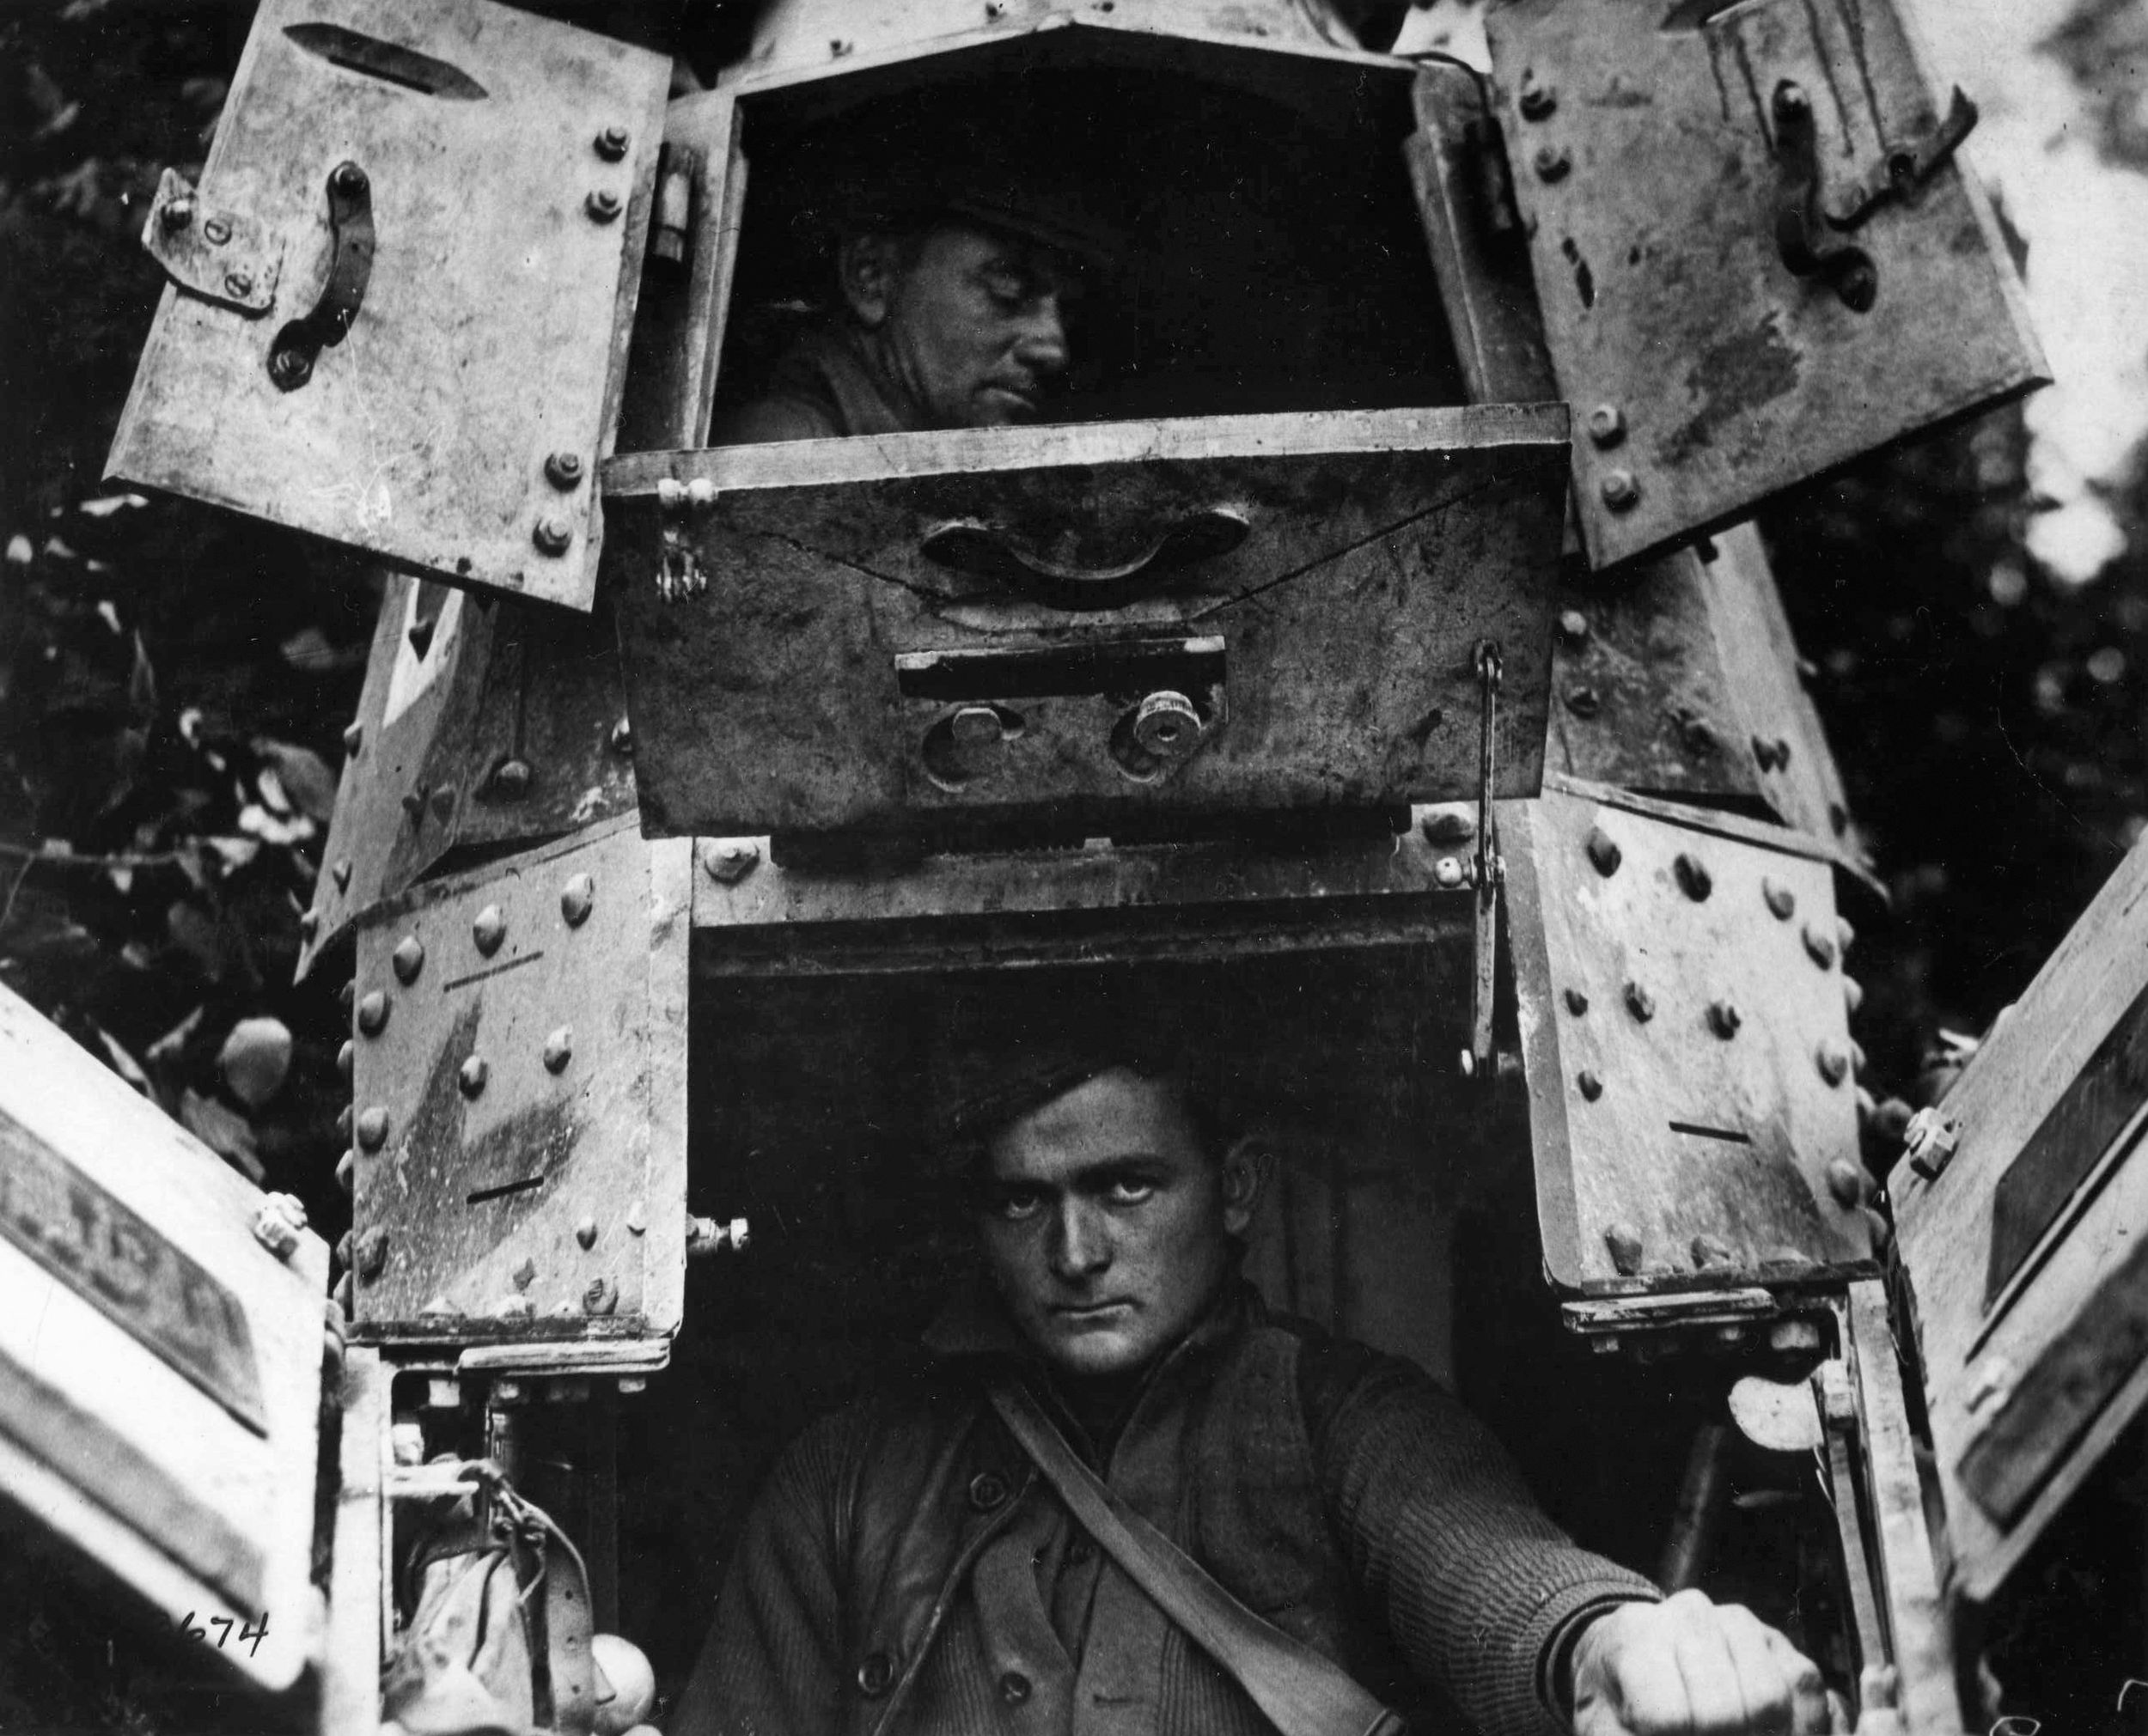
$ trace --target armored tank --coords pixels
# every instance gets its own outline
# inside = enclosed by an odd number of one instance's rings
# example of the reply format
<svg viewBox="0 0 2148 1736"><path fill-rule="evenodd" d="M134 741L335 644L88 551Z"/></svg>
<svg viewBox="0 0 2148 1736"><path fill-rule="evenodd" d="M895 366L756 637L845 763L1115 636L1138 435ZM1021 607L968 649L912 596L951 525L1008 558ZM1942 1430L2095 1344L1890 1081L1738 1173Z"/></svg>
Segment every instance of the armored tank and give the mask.
<svg viewBox="0 0 2148 1736"><path fill-rule="evenodd" d="M1974 1617L2141 1402L2138 1282L2104 1256L2130 1220L2141 966L2133 857L1890 1178L1899 1258L1870 1209L1846 954L1872 881L1752 515L1786 488L2039 385L2043 364L1988 203L1957 150L1974 106L1933 88L1895 0L1657 7L1511 0L1486 19L1487 64L1394 52L1403 9L1192 0L767 0L698 35L621 37L494 1L265 0L198 187L167 175L142 237L168 277L109 472L365 552L389 572L300 971L350 1010L349 1197L326 1363L311 1321L330 1253L9 1002L7 1274L48 1283L82 1353L60 1374L5 1326L0 1482L149 1606L267 1634L222 1654L285 1722L370 1733L422 1617L412 1556L445 1504L506 1522L528 1622L528 1722L562 1732L623 1728L625 1633L668 1690L683 1674L749 1479L777 1440L910 1335L949 1257L920 1185L936 1032L1073 984L1106 984L1192 1033L1235 1112L1272 1130L1285 1185L1247 1259L1271 1300L1413 1358L1545 1446L1535 1463L1674 1587L1705 1576L1731 1453L1817 1454L1828 1498L1785 1520L1815 1652L1845 1694L1887 1666L1908 1729L1957 1732L1974 1719ZM892 101L960 106L1007 89L1068 122L1062 148L1113 200L1127 241L1071 420L722 447L709 434L798 284L816 150ZM1553 1341L1517 1324L1550 1287ZM111 1152L180 1147L157 1175Z"/></svg>

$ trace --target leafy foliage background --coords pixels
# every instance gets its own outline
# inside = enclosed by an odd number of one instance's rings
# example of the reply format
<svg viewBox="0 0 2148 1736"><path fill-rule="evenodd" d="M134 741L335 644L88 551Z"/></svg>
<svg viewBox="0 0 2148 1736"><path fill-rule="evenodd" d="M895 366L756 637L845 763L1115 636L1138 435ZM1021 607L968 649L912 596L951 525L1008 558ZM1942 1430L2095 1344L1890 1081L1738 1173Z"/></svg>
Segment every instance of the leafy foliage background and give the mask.
<svg viewBox="0 0 2148 1736"><path fill-rule="evenodd" d="M344 1034L333 969L296 989L290 981L378 596L363 570L272 530L181 502L151 502L101 481L102 465L162 283L137 238L161 168L196 178L248 24L245 7L78 0L9 10L0 21L0 978L259 1181L297 1194L332 1240L348 1222L333 1175L344 1091L334 1059ZM1764 521L1816 694L1893 906L1867 921L1852 965L1868 992L1859 1028L1874 1090L1915 1092L1937 1031L1978 1032L2021 990L2148 817L2140 716L2148 649L2148 474L2139 462L2112 498L2130 537L2127 552L2091 584L2062 584L2026 552L2025 437L2017 412L2005 412L1815 485ZM2118 0L2085 0L2053 49L2081 78L2140 46L2139 10ZM2139 1579L2138 1489L2128 1567L2108 1538L2082 1540L2038 1594L2086 1605ZM289 1073L272 1093L218 1063L235 1026L277 1020L292 1036ZM2114 161L2148 164L2140 107L2103 93L2084 95L2084 109ZM24 1699L0 1690L0 1727L23 1727ZM140 1715L119 1702L95 1713L113 1728Z"/></svg>

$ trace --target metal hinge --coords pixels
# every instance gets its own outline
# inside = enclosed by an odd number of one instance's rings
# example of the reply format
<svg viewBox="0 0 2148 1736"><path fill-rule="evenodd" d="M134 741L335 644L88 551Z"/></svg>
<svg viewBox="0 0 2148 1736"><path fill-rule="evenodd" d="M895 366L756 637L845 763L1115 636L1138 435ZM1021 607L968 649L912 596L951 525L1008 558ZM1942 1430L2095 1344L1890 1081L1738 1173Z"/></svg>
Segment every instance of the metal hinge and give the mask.
<svg viewBox="0 0 2148 1736"><path fill-rule="evenodd" d="M1473 879L1475 905L1470 1045L1461 1058L1464 1077L1489 1082L1496 1075L1493 1039L1498 917L1504 872L1497 835L1495 801L1497 699L1502 675L1501 653L1498 643L1486 639L1475 646L1474 662L1480 686L1480 758L1477 844Z"/></svg>

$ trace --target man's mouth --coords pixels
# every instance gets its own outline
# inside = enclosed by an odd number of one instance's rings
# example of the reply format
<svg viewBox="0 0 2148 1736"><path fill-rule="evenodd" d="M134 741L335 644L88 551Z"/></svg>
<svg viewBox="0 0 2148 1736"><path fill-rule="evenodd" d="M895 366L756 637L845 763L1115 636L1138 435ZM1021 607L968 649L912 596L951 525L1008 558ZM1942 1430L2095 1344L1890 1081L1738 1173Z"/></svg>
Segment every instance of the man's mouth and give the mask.
<svg viewBox="0 0 2148 1736"><path fill-rule="evenodd" d="M983 388L987 396L999 400L1021 414L1034 414L1038 407L1038 396L1034 387L1012 383L995 381Z"/></svg>
<svg viewBox="0 0 2148 1736"><path fill-rule="evenodd" d="M1054 1306L1051 1311L1053 1315L1073 1323L1093 1323L1114 1318L1122 1313L1132 1311L1132 1303L1124 1299L1092 1303Z"/></svg>

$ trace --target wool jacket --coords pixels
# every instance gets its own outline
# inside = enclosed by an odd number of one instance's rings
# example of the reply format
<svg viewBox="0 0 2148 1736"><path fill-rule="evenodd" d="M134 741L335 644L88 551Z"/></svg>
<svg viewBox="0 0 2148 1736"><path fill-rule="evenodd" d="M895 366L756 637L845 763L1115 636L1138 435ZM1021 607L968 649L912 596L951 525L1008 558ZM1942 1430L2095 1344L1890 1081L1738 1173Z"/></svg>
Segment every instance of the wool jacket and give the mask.
<svg viewBox="0 0 2148 1736"><path fill-rule="evenodd" d="M1660 1595L1648 1581L1572 1544L1542 1514L1490 1434L1416 1367L1268 1313L1249 1287L1236 1286L1150 1374L1107 1443L1085 1435L998 1311L979 1300L957 1306L927 1337L933 1361L812 1427L785 1452L752 1508L702 1656L668 1730L671 1736L1259 1736L1271 1728L1247 1696L1077 1528L988 1406L986 1375L1019 1365L1066 1435L1121 1499L1182 1546L1251 1610L1336 1660L1421 1732L1537 1736L1565 1727L1555 1684L1564 1653L1588 1617L1619 1603Z"/></svg>

